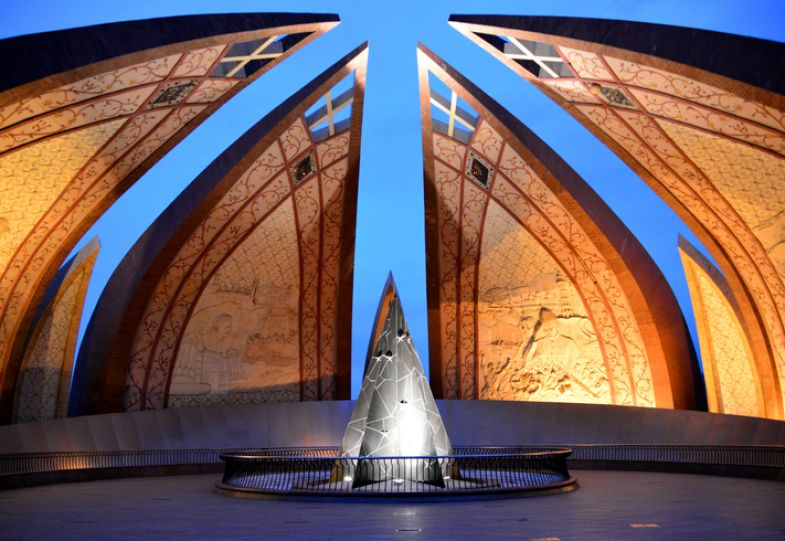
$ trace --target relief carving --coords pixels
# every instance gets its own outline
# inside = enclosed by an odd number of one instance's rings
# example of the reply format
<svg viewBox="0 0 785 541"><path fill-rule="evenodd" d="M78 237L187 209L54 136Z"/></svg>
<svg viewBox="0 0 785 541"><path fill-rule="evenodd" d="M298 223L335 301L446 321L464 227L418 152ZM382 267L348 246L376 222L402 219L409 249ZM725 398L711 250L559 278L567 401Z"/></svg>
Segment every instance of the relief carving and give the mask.
<svg viewBox="0 0 785 541"><path fill-rule="evenodd" d="M530 239L524 244L516 243L526 259L539 259L535 264L514 265L520 257L508 253L511 239L507 238L486 255L489 263L482 266L483 282L478 309L480 325L479 343L481 374L480 398L486 399L583 402L588 403L611 403L610 386L600 346L592 323L574 286L542 250L532 249L537 242ZM515 279L508 273L497 274L493 271L497 259L505 260L518 269ZM510 285L497 285L512 278Z"/></svg>
<svg viewBox="0 0 785 541"><path fill-rule="evenodd" d="M275 391L276 399L299 400L299 321L298 314L299 292L299 259L291 205L283 205L238 247L210 280L200 297L184 331L174 365L169 395L191 395L191 401L202 395L223 395L253 392L263 395L269 390Z"/></svg>
<svg viewBox="0 0 785 541"><path fill-rule="evenodd" d="M177 358L170 388L170 395L225 394L234 391L260 390L273 386L292 384L298 381L297 291L290 287L282 289L268 287L256 288L252 293L213 290L207 294L216 305L203 308L192 316ZM299 386L292 387L293 399L299 397Z"/></svg>
<svg viewBox="0 0 785 541"><path fill-rule="evenodd" d="M433 136L438 225L440 289L440 347L444 397L587 402L654 406L654 395L645 347L628 301L607 261L554 194L515 151L490 130L488 123L480 118L478 133L469 145L475 149L492 148L494 179L489 178L490 204L486 215L482 215L486 192L463 173L468 148L447 136ZM558 291L568 286L573 297L567 305L533 300L546 291ZM536 239L532 244L504 247L502 256L493 253L518 234ZM520 257L550 262L537 273L518 270L529 263ZM517 298L526 290L533 298ZM482 253L477 253L483 228ZM543 254L534 258L531 251L535 249ZM500 291L504 292L502 300L496 298ZM497 141L491 148L484 143ZM462 165L456 172L451 166Z"/></svg>
<svg viewBox="0 0 785 541"><path fill-rule="evenodd" d="M785 274L785 213L780 185L783 177L785 146L785 112L730 91L685 76L624 59L560 48L564 54L592 55L609 67L614 81L624 87L644 110L643 114L615 107L588 105L580 95L559 92L563 99L574 104L584 115L584 122L593 123L627 151L628 158L648 170L664 190L669 191L714 239L742 280L759 313L781 384L785 379L785 287L783 281ZM577 69L578 78L572 81L590 84L597 75Z"/></svg>

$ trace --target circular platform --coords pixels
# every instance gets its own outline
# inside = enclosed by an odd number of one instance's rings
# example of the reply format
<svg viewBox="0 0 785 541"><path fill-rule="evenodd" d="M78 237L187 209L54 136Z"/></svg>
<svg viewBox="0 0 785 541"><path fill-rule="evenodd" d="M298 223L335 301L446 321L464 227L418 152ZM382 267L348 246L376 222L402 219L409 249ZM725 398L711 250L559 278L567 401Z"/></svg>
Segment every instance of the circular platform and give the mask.
<svg viewBox="0 0 785 541"><path fill-rule="evenodd" d="M317 497L326 496L334 498L489 498L567 492L577 488L576 479L570 476L566 462L572 451L564 448L549 449L521 447L455 447L451 456L341 457L338 447L261 449L250 453L220 455L225 465L223 480L215 485L220 493L242 497Z"/></svg>

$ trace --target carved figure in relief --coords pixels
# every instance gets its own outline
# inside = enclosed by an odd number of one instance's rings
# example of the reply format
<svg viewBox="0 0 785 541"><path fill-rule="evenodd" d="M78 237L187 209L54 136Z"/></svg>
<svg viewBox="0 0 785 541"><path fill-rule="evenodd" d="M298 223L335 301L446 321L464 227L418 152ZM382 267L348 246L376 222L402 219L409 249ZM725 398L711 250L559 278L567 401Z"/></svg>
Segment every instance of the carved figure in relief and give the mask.
<svg viewBox="0 0 785 541"><path fill-rule="evenodd" d="M491 324L490 332L481 332L480 359L483 382L481 392L481 398L523 400L610 403L609 385L604 363L594 329L572 284L557 273L537 276L529 284L511 288L496 288L481 295L480 314L481 325Z"/></svg>
<svg viewBox="0 0 785 541"><path fill-rule="evenodd" d="M239 357L239 351L234 346L233 318L229 313L222 312L215 316L206 332L186 335L181 346L181 354L174 374L170 394L195 394L220 393L228 391L236 380L242 379L242 369Z"/></svg>
<svg viewBox="0 0 785 541"><path fill-rule="evenodd" d="M226 282L208 289L200 300L189 323L179 350L170 388L170 395L209 395L256 391L275 388L299 382L299 347L296 288L255 284L251 287L227 287Z"/></svg>

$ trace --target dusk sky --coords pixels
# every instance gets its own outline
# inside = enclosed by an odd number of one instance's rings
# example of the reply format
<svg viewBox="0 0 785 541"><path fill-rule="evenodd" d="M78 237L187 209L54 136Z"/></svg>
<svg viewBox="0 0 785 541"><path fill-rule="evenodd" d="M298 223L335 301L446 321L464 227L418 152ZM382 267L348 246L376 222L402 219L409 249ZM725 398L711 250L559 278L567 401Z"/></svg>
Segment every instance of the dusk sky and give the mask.
<svg viewBox="0 0 785 541"><path fill-rule="evenodd" d="M201 13L282 11L338 13L342 24L268 72L221 108L141 178L88 232L76 249L98 234L103 242L89 288L82 324L84 330L102 289L122 258L153 220L221 152L264 115L361 42L370 41L361 157L354 281L352 397L357 396L374 313L388 272L394 273L415 343L428 371L422 156L420 116L415 47L420 41L462 72L553 147L605 200L635 234L660 267L677 296L697 343L687 287L676 246L678 232L700 247L699 243L681 222L626 165L576 121L528 83L455 31L446 23L450 14L553 15L618 19L678 25L785 41L785 2L781 0L723 0L465 1L241 1L137 0L129 3L84 0L67 3L53 0L3 1L0 37L127 20Z"/></svg>

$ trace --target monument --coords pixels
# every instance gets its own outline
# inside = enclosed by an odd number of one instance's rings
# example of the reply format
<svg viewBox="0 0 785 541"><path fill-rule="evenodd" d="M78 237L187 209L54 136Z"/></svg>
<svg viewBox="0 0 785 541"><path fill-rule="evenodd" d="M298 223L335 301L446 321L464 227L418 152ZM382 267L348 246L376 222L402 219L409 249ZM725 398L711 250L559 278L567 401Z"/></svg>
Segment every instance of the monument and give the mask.
<svg viewBox="0 0 785 541"><path fill-rule="evenodd" d="M341 452L343 456L381 457L392 456L416 457L423 456L429 457L451 455L453 450L411 337L404 315L393 277L390 272L377 314L376 331L371 339L372 348L366 363L361 391L345 433ZM410 464L401 462L351 461L348 468L344 468L344 479L353 481L353 487L392 478L394 482L421 481L444 487L444 476L450 477L451 462L445 460L441 462L431 458L414 461Z"/></svg>
<svg viewBox="0 0 785 541"><path fill-rule="evenodd" d="M431 381L436 398L608 404L643 407L694 408L699 402L697 361L675 297L659 269L636 238L590 186L540 138L481 89L422 44L418 49L423 143L425 209Z"/></svg>
<svg viewBox="0 0 785 541"><path fill-rule="evenodd" d="M338 15L283 13L236 13L228 14L193 15L111 23L0 39L3 73L0 82L0 291L0 424L11 422L19 384L23 385L24 360L39 355L27 347L42 300L69 253L100 216L150 168L229 99L303 47L338 24ZM77 412L91 411L79 404L122 396L123 372L111 375L112 388L107 394L86 384L77 360L70 401L77 400Z"/></svg>
<svg viewBox="0 0 785 541"><path fill-rule="evenodd" d="M349 399L351 326L338 323L351 317L355 221L367 46L362 43L257 122L212 162L148 228L116 269L97 304L78 354L70 410L72 415L214 405Z"/></svg>
<svg viewBox="0 0 785 541"><path fill-rule="evenodd" d="M373 497L447 497L452 498L501 497L539 493L559 493L574 490L578 486L565 465L572 450L521 446L452 446L411 337L393 278L390 273L384 289L373 327L361 391L344 434L341 448L327 447L272 448L220 455L225 464L223 480L215 485L220 493L244 497L290 496Z"/></svg>
<svg viewBox="0 0 785 541"><path fill-rule="evenodd" d="M611 149L682 219L705 248L721 274L720 289L703 280L708 288L696 296L696 280L689 277L693 310L697 315L701 359L725 358L723 371L747 374L744 378L724 378L728 385L705 378L711 396L715 389L741 396L734 387L745 381L743 406L738 401L732 409L773 419L785 419L785 280L785 196L781 186L785 171L785 126L783 122L785 79L781 62L784 46L774 41L698 29L639 22L563 17L527 17L452 15L449 24L557 103ZM710 314L711 324L729 331L709 333L704 313ZM717 408L716 396L709 397L711 411Z"/></svg>

